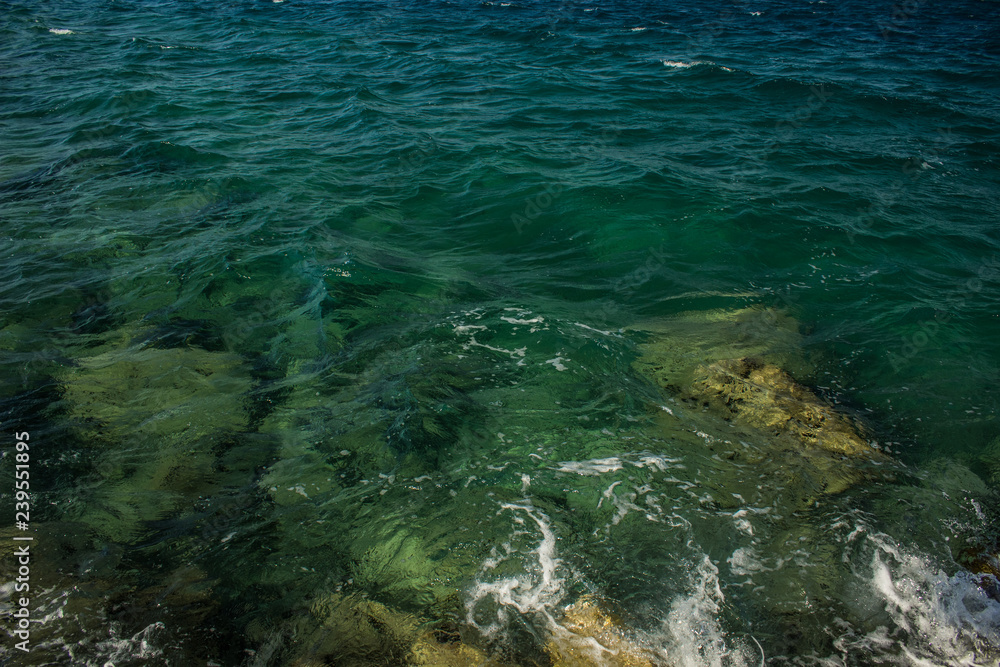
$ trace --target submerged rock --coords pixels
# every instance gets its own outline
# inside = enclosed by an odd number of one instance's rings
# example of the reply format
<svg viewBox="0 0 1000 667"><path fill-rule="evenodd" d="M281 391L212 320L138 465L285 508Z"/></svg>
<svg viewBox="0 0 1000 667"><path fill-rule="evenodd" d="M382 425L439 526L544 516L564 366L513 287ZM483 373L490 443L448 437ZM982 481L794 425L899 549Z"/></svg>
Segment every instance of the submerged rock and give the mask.
<svg viewBox="0 0 1000 667"><path fill-rule="evenodd" d="M86 501L79 520L92 526L102 537L117 542L132 542L143 533L148 522L165 518L211 492L226 480L215 471L218 449L248 427L248 413L243 401L252 384L238 356L196 349L127 349L114 350L78 360L78 365L68 370L62 378L66 412L81 439L94 444L93 456L98 479L84 491Z"/></svg>
<svg viewBox="0 0 1000 667"><path fill-rule="evenodd" d="M355 585L376 594L394 599L399 604L415 608L428 607L437 599L442 599L454 594L452 587L440 585L442 579L449 579L445 572L439 572L437 567L447 564L429 559L427 546L420 537L407 531L402 530L385 536L363 551L366 544L362 539L354 547L357 553L352 568L353 577Z"/></svg>
<svg viewBox="0 0 1000 667"><path fill-rule="evenodd" d="M784 366L809 372L810 366L802 352L802 339L795 320L767 309L746 309L738 311L689 314L642 328L649 338L640 345L641 354L633 366L680 402L712 411L747 434L758 433L759 448L741 450L728 440L715 444L728 446L721 458L748 463L761 471L770 470L799 491L803 507L815 501L815 493L837 494L866 478L856 463L890 461L870 444L858 426L843 413L824 402L814 391L797 382ZM725 471L720 471L718 498L725 499L733 490L742 493L742 473L732 480L734 488L729 490ZM671 428L658 413L655 419L664 428Z"/></svg>
<svg viewBox="0 0 1000 667"><path fill-rule="evenodd" d="M583 665L614 667L653 667L653 663L642 649L631 640L619 621L614 619L599 607L592 599L585 597L566 608L561 623L548 640L545 647L554 667L572 667Z"/></svg>
<svg viewBox="0 0 1000 667"><path fill-rule="evenodd" d="M361 667L376 664L395 664L428 667L503 667L504 663L496 661L481 649L463 641L457 633L428 630L421 618L375 601L339 593L322 595L311 606L308 615L300 618L292 631L272 637L271 642L277 640L287 641L290 647L288 657L281 663L293 667L318 667L331 664ZM262 627L250 628L250 636L259 639L266 638L268 631Z"/></svg>
<svg viewBox="0 0 1000 667"><path fill-rule="evenodd" d="M803 341L798 322L787 315L773 309L757 308L747 308L731 311L711 311L680 314L671 318L641 323L629 329L645 337L639 346L640 355L632 364L642 375L652 378L658 386L680 392L690 385L700 367L725 359L755 357L776 365L794 374L804 374L812 371L812 365L803 352Z"/></svg>
<svg viewBox="0 0 1000 667"><path fill-rule="evenodd" d="M845 417L823 402L811 390L799 384L787 373L776 366L751 357L737 359L726 359L700 368L691 387L693 395L709 400L728 413L730 417L762 430L777 433L788 433L804 444L848 456L873 456L877 453Z"/></svg>
<svg viewBox="0 0 1000 667"><path fill-rule="evenodd" d="M203 436L246 428L247 417L242 398L252 385L240 359L237 355L190 349L130 349L113 351L78 360L78 366L64 378L64 393L70 418L96 439L115 441L125 436L145 435L177 441L190 441Z"/></svg>
<svg viewBox="0 0 1000 667"><path fill-rule="evenodd" d="M406 657L421 634L418 619L414 616L396 611L380 603L334 593L320 598L311 607L309 615L301 619L291 633L294 638L290 657L287 663L290 667L311 667L330 664L358 666L376 664L405 664ZM258 630L263 640L268 632L263 628L247 628L252 639Z"/></svg>
<svg viewBox="0 0 1000 667"><path fill-rule="evenodd" d="M498 667L502 664L490 659L482 650L464 643L459 639L442 634L431 632L422 635L413 646L410 658L410 664L426 667Z"/></svg>

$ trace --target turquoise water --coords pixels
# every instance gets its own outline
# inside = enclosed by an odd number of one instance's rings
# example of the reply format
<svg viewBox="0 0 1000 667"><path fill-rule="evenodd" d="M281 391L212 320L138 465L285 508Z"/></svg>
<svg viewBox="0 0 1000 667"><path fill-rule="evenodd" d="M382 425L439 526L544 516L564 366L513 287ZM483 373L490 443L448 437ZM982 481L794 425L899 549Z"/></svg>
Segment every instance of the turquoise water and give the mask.
<svg viewBox="0 0 1000 667"><path fill-rule="evenodd" d="M995 208L1000 192L1000 16L993 2L826 3L236 2L204 4L164 2L0 3L0 416L4 433L3 506L13 522L15 432L31 432L32 649L3 648L9 664L220 665L528 664L742 665L997 664L1000 654L998 572L1000 230ZM713 372L745 357L771 378L728 402L712 391ZM865 446L859 455L828 446L838 428ZM3 546L0 570L12 582L15 547ZM823 417L785 420L795 404ZM2 603L13 610L18 595L6 584ZM598 609L589 626L573 613Z"/></svg>

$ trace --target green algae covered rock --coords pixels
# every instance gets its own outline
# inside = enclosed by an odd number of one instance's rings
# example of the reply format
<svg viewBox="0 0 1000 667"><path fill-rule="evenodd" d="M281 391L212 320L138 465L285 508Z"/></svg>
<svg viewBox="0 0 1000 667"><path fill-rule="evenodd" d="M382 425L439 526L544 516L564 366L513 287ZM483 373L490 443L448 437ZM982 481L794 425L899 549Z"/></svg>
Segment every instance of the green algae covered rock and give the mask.
<svg viewBox="0 0 1000 667"><path fill-rule="evenodd" d="M503 663L490 659L485 652L478 648L465 643L452 634L428 632L422 635L413 646L410 655L410 664L418 666L435 667L502 667Z"/></svg>
<svg viewBox="0 0 1000 667"><path fill-rule="evenodd" d="M373 477L396 466L396 460L386 443L384 435L388 425L382 416L364 405L332 398L329 390L312 375L298 374L287 377L283 386L289 387L290 392L283 402L272 410L259 426L259 431L274 439L277 447L276 458L259 482L277 505L286 506L315 502L365 478Z"/></svg>
<svg viewBox="0 0 1000 667"><path fill-rule="evenodd" d="M361 667L376 664L418 665L432 667L501 667L502 663L490 659L484 651L465 642L454 632L429 629L428 624L419 616L401 611L393 606L354 595L335 592L319 594L309 606L307 613L299 613L283 633L276 633L261 623L253 622L247 632L249 639L265 644L269 664L282 664L291 667L319 667L330 664Z"/></svg>
<svg viewBox="0 0 1000 667"><path fill-rule="evenodd" d="M383 604L339 593L319 594L306 613L299 613L284 633L277 633L265 624L254 622L247 628L248 639L263 644L266 648L257 654L266 660L258 664L282 664L291 667L316 667L333 664L354 667L378 664L406 664L405 659L421 633L418 619L412 615L399 612ZM275 662L276 653L284 653L283 658ZM286 636L294 636L294 641L288 642ZM260 655L268 652L273 655Z"/></svg>
<svg viewBox="0 0 1000 667"><path fill-rule="evenodd" d="M252 387L239 356L196 349L157 349L147 348L114 351L78 360L78 366L68 373L64 381L64 395L70 417L97 439L115 441L126 436L144 435L175 441L190 441L224 432L244 429L248 423L242 396Z"/></svg>
<svg viewBox="0 0 1000 667"><path fill-rule="evenodd" d="M61 377L66 414L82 440L93 444L98 479L84 492L85 502L79 520L92 526L102 536L116 542L132 542L144 532L144 523L167 517L211 491L221 481L214 468L218 449L248 427L249 419L244 397L251 387L251 380L238 356L196 349L127 348L109 351L81 359Z"/></svg>
<svg viewBox="0 0 1000 667"><path fill-rule="evenodd" d="M717 310L679 314L673 317L639 323L629 329L645 338L639 344L639 356L632 365L640 374L653 379L658 386L675 390L684 390L693 380L700 367L726 359L754 357L776 365L795 375L808 374L813 369L802 348L803 339L797 320L779 311L765 308L747 308L736 310Z"/></svg>
<svg viewBox="0 0 1000 667"><path fill-rule="evenodd" d="M461 606L461 590L478 567L480 554L471 541L469 527L475 525L474 508L483 506L484 496L478 491L465 491L462 506L467 509L466 516L449 522L440 514L442 510L427 509L438 515L437 520L411 521L411 526L397 520L356 535L350 546L352 586L364 591L368 597L392 604L397 608L441 618L457 613ZM404 486L395 494L386 494L390 503L398 504L406 490ZM439 501L433 504L440 506L446 496L443 492ZM455 514L453 507L447 513Z"/></svg>

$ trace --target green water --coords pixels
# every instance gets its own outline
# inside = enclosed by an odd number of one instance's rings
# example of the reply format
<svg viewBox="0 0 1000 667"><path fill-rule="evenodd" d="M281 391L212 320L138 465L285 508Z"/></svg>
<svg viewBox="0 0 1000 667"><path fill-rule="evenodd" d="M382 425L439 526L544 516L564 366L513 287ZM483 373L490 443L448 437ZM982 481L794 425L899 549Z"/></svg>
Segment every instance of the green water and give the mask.
<svg viewBox="0 0 1000 667"><path fill-rule="evenodd" d="M178 665L560 664L555 645L589 646L589 664L742 665L995 664L1000 656L1000 606L995 579L981 575L997 554L995 500L1000 471L998 156L997 18L990 3L887 5L733 5L469 3L308 4L293 1L201 5L173 2L0 3L0 410L5 523L0 535L3 608L16 610L14 536L32 535L30 652L4 644L3 664ZM774 404L723 400L703 387L706 367L746 358L789 385L765 385L761 395L823 415L805 426L778 425ZM592 602L632 648L603 652L571 632L572 606ZM30 432L31 529L14 527L15 432ZM865 445L863 455L832 450L822 442L840 425Z"/></svg>

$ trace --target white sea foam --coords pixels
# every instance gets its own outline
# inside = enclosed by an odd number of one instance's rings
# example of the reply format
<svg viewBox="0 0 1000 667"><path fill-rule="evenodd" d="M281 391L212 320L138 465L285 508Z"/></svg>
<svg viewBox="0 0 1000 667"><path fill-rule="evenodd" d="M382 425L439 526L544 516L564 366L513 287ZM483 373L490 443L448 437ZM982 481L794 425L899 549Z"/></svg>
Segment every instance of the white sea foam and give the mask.
<svg viewBox="0 0 1000 667"><path fill-rule="evenodd" d="M548 517L526 500L522 503L502 503L501 512L509 511L513 513L514 530L510 540L494 550L483 564L476 582L471 589L466 603L467 621L486 636L494 636L505 629L514 612L523 617L536 617L550 630L558 626L553 613L565 596L564 578L559 575L561 564L556 552L556 537ZM502 563L519 558L524 565L520 574L490 578L490 574ZM538 538L537 546L528 552L521 547L521 542ZM537 533L529 527L521 528L517 526L526 526L525 517L531 520L537 528Z"/></svg>
<svg viewBox="0 0 1000 667"><path fill-rule="evenodd" d="M728 636L722 627L719 618L725 599L719 581L719 570L705 554L690 575L687 592L677 596L672 602L661 632L650 641L659 646L659 652L664 659L669 658L669 664L676 667L748 667L764 664L764 657L755 639L752 644L743 639Z"/></svg>
<svg viewBox="0 0 1000 667"><path fill-rule="evenodd" d="M671 639L671 652L681 665L701 665L705 662L698 658L708 658L712 662L725 651L718 617L724 598L718 579L718 569L705 555L692 576L691 589L689 595L679 597L672 602L665 627L667 634Z"/></svg>
<svg viewBox="0 0 1000 667"><path fill-rule="evenodd" d="M517 358L522 358L526 355L527 346L511 350L493 346L478 342L475 338L475 336L471 336L469 342L465 347L467 348L471 346L479 347L493 351L509 355L512 359Z"/></svg>
<svg viewBox="0 0 1000 667"><path fill-rule="evenodd" d="M736 549L727 561L733 574L739 576L751 576L758 572L769 570L761 562L754 547L741 547Z"/></svg>
<svg viewBox="0 0 1000 667"><path fill-rule="evenodd" d="M975 576L965 570L949 575L933 564L929 558L912 549L900 546L886 535L867 532L863 527L860 534L856 529L849 538L867 540L874 549L867 576L871 585L861 587L872 595L871 606L884 609L891 626L882 625L863 634L858 631L846 633L835 644L844 654L867 650L885 657L884 662L905 665L996 665L1000 656L1000 604L988 596L979 586Z"/></svg>
<svg viewBox="0 0 1000 667"><path fill-rule="evenodd" d="M499 318L503 321L513 325L524 326L530 326L529 333L535 333L539 331L549 330L543 316L528 317L532 315L532 311L521 308L505 308L504 310L510 312L514 312L515 316L503 315Z"/></svg>
<svg viewBox="0 0 1000 667"><path fill-rule="evenodd" d="M636 467L665 472L670 468L685 469L681 463L682 459L658 455L645 454L638 457L638 460L623 460L618 457L612 457L579 461L566 461L560 462L558 472L566 472L589 476L595 476L621 470L626 463Z"/></svg>
<svg viewBox="0 0 1000 667"><path fill-rule="evenodd" d="M681 69L685 69L693 67L697 65L706 64L710 64L705 61L695 61L689 62L666 60L661 61L665 66L673 68Z"/></svg>
<svg viewBox="0 0 1000 667"><path fill-rule="evenodd" d="M718 65L711 61L692 61L688 62L682 61L662 60L663 65L669 67L677 69L685 69L701 65L713 65L724 71L733 72L733 69L725 66Z"/></svg>
<svg viewBox="0 0 1000 667"><path fill-rule="evenodd" d="M105 666L129 662L151 660L162 656L163 652L159 645L163 641L159 638L166 634L163 622L156 622L149 625L142 630L127 638L115 638L113 632L111 638L96 644Z"/></svg>
<svg viewBox="0 0 1000 667"><path fill-rule="evenodd" d="M544 322L544 318L540 316L534 318L528 319L522 319L514 318L502 315L500 319L509 323L517 325L524 325L535 324Z"/></svg>
<svg viewBox="0 0 1000 667"><path fill-rule="evenodd" d="M636 467L640 467L657 470L661 472L665 472L671 468L679 468L683 470L684 466L679 464L683 461L679 458L673 458L662 455L644 455L639 457L638 462L632 462Z"/></svg>
<svg viewBox="0 0 1000 667"><path fill-rule="evenodd" d="M58 35L65 35L74 34L74 31L67 29L50 28L49 31L50 33Z"/></svg>
<svg viewBox="0 0 1000 667"><path fill-rule="evenodd" d="M612 336L622 338L621 334L617 332L607 331L602 330L577 322L573 322L574 325L600 334L608 336Z"/></svg>
<svg viewBox="0 0 1000 667"><path fill-rule="evenodd" d="M557 470L560 472L574 473L586 476L595 476L606 473L621 470L623 466L621 460L615 457L600 459L594 459L583 461L578 461L560 462L560 466Z"/></svg>
<svg viewBox="0 0 1000 667"><path fill-rule="evenodd" d="M568 595L567 571L558 556L556 534L548 516L528 500L517 503L501 503L499 515L510 515L512 531L508 540L494 549L484 562L466 600L467 622L489 638L500 639L512 623L531 622L540 633L574 640L574 645L586 639L571 633L559 623ZM693 560L686 589L672 600L661 627L653 632L635 631L644 649L674 667L756 667L763 664L763 653L754 639L727 635L719 619L725 600L719 578L719 570L704 553ZM610 650L593 640L594 664L603 664L603 654ZM764 568L755 565L755 556L748 553L738 556L747 566L748 573ZM615 490L622 482L615 482L602 494L604 499L620 499ZM636 494L629 493L625 502L629 504ZM676 525L690 529L690 524L683 521ZM512 574L512 562L519 565Z"/></svg>
<svg viewBox="0 0 1000 667"><path fill-rule="evenodd" d="M476 336L479 332L488 331L489 327L477 324L453 323L452 327L455 334L468 337L468 341L462 345L462 350L468 350L473 346L508 355L517 362L517 366L524 366L527 346L511 349L495 346L478 341ZM542 329L547 327L541 317L530 319L523 318L531 312L523 309L513 308L505 308L506 311L513 311L517 313L517 318L502 316L501 319L509 323L519 325L531 325L531 333L538 331L540 324ZM462 315L472 315L478 320L482 319L482 314L475 311L468 311Z"/></svg>
<svg viewBox="0 0 1000 667"><path fill-rule="evenodd" d="M617 511L611 521L611 525L618 525L625 516L631 511L636 511L645 515L649 520L653 521L657 520L654 514L648 512L643 508L634 503L640 494L636 491L625 491L621 493L616 493L616 489L621 483L621 481L616 481L609 486L603 493L601 499L598 503L598 509L603 505L604 500L610 500Z"/></svg>
<svg viewBox="0 0 1000 667"><path fill-rule="evenodd" d="M856 612L836 621L835 654L815 657L813 664L841 665L863 655L882 665L963 666L1000 665L1000 604L985 594L972 574L962 571L952 575L941 570L930 557L853 521L836 523L845 558L858 580L850 601ZM556 552L556 534L549 517L527 501L501 504L500 514L511 517L512 536L485 561L467 603L468 621L491 637L511 623L529 621L540 633L563 636L559 620L568 595L567 571ZM726 627L722 620L726 599L718 565L703 553L690 554L687 585L669 602L660 627L652 632L637 631L643 646L672 667L756 667L767 662L762 648L752 636ZM745 581L728 580L728 585L753 586L760 575L780 569L788 559L764 558L753 545L736 548L728 560L728 573ZM631 491L624 480L614 480L602 494L600 502L612 502L621 509L640 509L635 503L636 495L648 494L647 484ZM566 471L578 472L581 463L591 464L583 469L621 469L621 459L597 459L589 462L565 462ZM740 510L732 514L734 521L746 520L752 511ZM511 574L514 562L520 566Z"/></svg>
<svg viewBox="0 0 1000 667"><path fill-rule="evenodd" d="M752 524L748 518L747 519L748 513L746 510L738 510L733 516L734 527L739 531L747 535L752 537L754 533ZM742 497L737 494L731 494L738 500L743 500Z"/></svg>
<svg viewBox="0 0 1000 667"><path fill-rule="evenodd" d="M555 357L555 358L547 360L545 363L553 365L557 371L565 371L569 369L561 362L567 360L560 356Z"/></svg>

